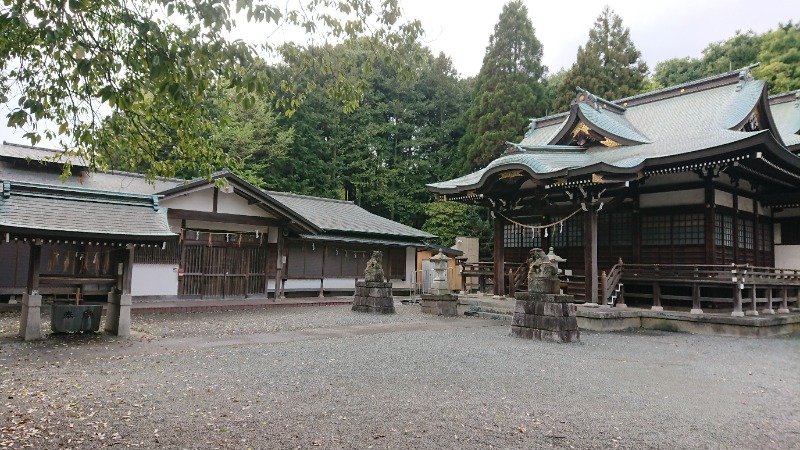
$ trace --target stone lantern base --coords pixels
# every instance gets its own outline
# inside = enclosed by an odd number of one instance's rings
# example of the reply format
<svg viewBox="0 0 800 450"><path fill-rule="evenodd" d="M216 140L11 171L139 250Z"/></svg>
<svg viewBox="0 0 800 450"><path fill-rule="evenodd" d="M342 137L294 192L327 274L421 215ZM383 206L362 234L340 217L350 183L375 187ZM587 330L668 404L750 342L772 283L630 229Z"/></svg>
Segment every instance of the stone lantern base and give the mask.
<svg viewBox="0 0 800 450"><path fill-rule="evenodd" d="M575 298L571 295L535 293L531 292L517 292L515 296L517 300L512 320L511 335L523 338L540 340L560 343L579 342L580 338L576 314L576 307L572 302Z"/></svg>
<svg viewBox="0 0 800 450"><path fill-rule="evenodd" d="M423 313L444 316L457 316L457 304L458 296L447 293L437 294L431 293L429 294L423 294L421 300L421 312Z"/></svg>
<svg viewBox="0 0 800 450"><path fill-rule="evenodd" d="M383 314L391 314L395 313L395 309L392 294L392 283L372 281L357 281L352 311Z"/></svg>

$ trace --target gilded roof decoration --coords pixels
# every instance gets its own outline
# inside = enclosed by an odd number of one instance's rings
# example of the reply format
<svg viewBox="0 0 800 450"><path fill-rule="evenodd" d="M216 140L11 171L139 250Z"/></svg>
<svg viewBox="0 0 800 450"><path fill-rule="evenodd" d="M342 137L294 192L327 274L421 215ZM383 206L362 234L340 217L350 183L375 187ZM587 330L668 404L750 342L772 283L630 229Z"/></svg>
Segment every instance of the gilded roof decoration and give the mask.
<svg viewBox="0 0 800 450"><path fill-rule="evenodd" d="M524 151L500 156L484 168L462 177L428 185L431 190L441 193L453 193L480 188L486 180L510 169L521 170L532 179L549 186L555 177L571 179L593 173L609 172L639 174L651 164L695 158L694 152L713 151L744 141L774 143L778 147L800 142L800 107L794 107L795 98L788 95L778 104L766 105L766 82L748 77L741 81L737 70L712 77L612 102L597 99L585 92L579 93L569 112L536 119L532 128L517 146ZM800 166L800 159L783 149L788 162ZM745 123L749 124L744 131L737 131Z"/></svg>

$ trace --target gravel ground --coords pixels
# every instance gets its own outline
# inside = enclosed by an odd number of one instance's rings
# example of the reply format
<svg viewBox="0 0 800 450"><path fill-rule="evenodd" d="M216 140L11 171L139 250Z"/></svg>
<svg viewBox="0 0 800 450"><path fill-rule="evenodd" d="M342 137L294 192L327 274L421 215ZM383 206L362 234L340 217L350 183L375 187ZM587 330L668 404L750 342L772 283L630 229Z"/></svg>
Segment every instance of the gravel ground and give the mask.
<svg viewBox="0 0 800 450"><path fill-rule="evenodd" d="M665 448L751 448L800 449L800 337L743 339L670 333L582 333L580 344L558 345L509 337L507 322L423 316L417 306L397 306L398 314L385 316L352 313L348 305L239 312L133 316L134 335L128 338L93 335L49 336L41 342L26 343L13 338L19 323L17 314L0 315L0 393L3 403L0 446L43 448L308 448Z"/></svg>

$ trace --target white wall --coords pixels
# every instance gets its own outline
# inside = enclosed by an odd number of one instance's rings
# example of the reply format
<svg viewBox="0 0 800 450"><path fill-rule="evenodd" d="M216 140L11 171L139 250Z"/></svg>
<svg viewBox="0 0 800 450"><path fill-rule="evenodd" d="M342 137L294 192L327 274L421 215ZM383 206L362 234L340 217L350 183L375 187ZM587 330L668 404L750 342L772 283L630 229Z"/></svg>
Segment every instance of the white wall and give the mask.
<svg viewBox="0 0 800 450"><path fill-rule="evenodd" d="M263 209L254 204L248 204L248 200L234 193L228 194L220 192L218 196L217 211L219 213L245 215L263 217L274 217Z"/></svg>
<svg viewBox="0 0 800 450"><path fill-rule="evenodd" d="M692 172L678 172L680 173L662 174L650 177L646 182L646 186L656 186L671 185L679 183L696 182L701 179L698 175Z"/></svg>
<svg viewBox="0 0 800 450"><path fill-rule="evenodd" d="M198 191L191 192L187 194L172 198L163 200L160 202L160 206L176 209L190 210L208 212L213 212L213 199L214 189L212 185L209 185L208 187Z"/></svg>
<svg viewBox="0 0 800 450"><path fill-rule="evenodd" d="M671 206L698 205L704 204L705 196L703 189L686 190L671 192L640 194L640 208L649 208Z"/></svg>
<svg viewBox="0 0 800 450"><path fill-rule="evenodd" d="M782 269L793 269L800 270L800 245L774 245L775 261L775 267Z"/></svg>
<svg viewBox="0 0 800 450"><path fill-rule="evenodd" d="M131 291L132 296L165 296L170 295L175 297L178 293L178 285L177 264L134 264L132 270L132 282Z"/></svg>

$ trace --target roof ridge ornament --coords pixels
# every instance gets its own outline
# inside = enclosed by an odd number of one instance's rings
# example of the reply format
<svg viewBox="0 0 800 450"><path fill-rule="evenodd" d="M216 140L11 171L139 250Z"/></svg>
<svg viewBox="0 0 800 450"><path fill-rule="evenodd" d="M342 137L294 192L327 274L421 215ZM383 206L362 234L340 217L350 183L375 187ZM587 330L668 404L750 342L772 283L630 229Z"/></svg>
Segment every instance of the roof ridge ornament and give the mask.
<svg viewBox="0 0 800 450"><path fill-rule="evenodd" d="M760 63L756 63L756 64L742 68L739 72L738 77L738 82L736 88L736 93L742 90L745 83L755 78L752 76L752 69L760 65Z"/></svg>
<svg viewBox="0 0 800 450"><path fill-rule="evenodd" d="M626 107L607 100L577 85L576 89L577 93L570 106L579 104L580 103L584 103L601 113L605 110L611 110L611 111L621 115L625 113L627 109Z"/></svg>

